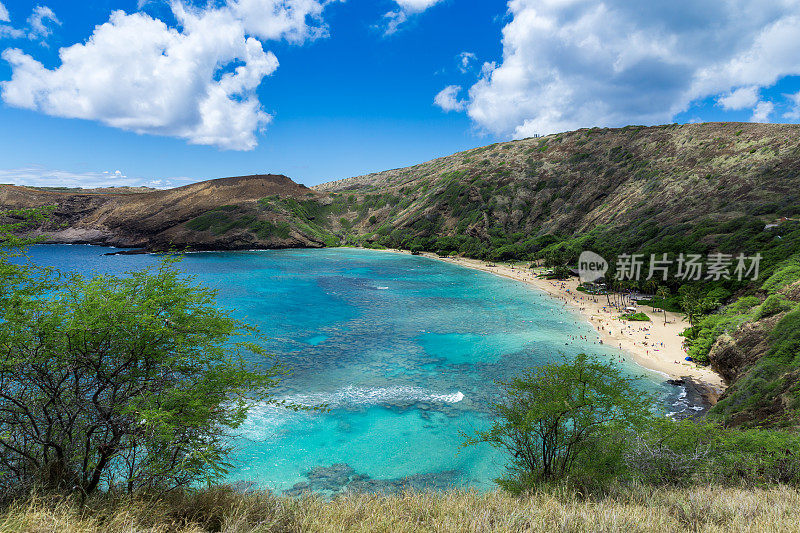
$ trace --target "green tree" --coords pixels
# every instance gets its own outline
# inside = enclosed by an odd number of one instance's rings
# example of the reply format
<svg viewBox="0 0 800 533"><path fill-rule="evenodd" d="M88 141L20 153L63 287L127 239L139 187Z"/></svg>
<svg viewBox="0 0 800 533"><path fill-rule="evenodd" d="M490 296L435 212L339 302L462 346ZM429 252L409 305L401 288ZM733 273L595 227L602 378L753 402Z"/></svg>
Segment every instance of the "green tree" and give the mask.
<svg viewBox="0 0 800 533"><path fill-rule="evenodd" d="M706 297L696 285L682 285L679 289L679 293L681 297L681 307L683 311L684 317L690 324L690 334L693 339L696 335L698 325L702 318L711 310L718 306L718 302L711 298Z"/></svg>
<svg viewBox="0 0 800 533"><path fill-rule="evenodd" d="M37 238L22 236L19 235L37 223L45 219L54 208L50 206L40 208L22 209L0 211L0 244L3 248L0 251L0 258L7 257L11 249L19 248L26 245L36 242Z"/></svg>
<svg viewBox="0 0 800 533"><path fill-rule="evenodd" d="M664 313L664 324L667 325L667 317L666 302L668 298L669 298L671 294L668 287L664 286L659 286L655 294L655 298L662 300L662 309Z"/></svg>
<svg viewBox="0 0 800 533"><path fill-rule="evenodd" d="M31 276L32 267L24 261L24 246L37 242L42 237L36 238L25 237L20 235L47 217L52 207L43 208L0 211L0 310L5 309L12 305L16 296L46 291L52 288L42 276Z"/></svg>
<svg viewBox="0 0 800 533"><path fill-rule="evenodd" d="M650 279L645 281L642 285L644 290L645 290L650 294L655 294L659 286L656 280L654 279Z"/></svg>
<svg viewBox="0 0 800 533"><path fill-rule="evenodd" d="M0 312L0 489L9 493L36 486L88 495L100 489L169 489L224 475L231 431L242 423L252 401L271 401L270 393L282 370L257 343L246 341L257 332L215 307L215 293L181 274L174 266L174 259L166 259L154 270L132 273L128 277L98 276L89 279L75 275L62 280L43 270L16 272L22 280L8 295Z"/></svg>
<svg viewBox="0 0 800 533"><path fill-rule="evenodd" d="M548 364L536 369L529 370L508 382L499 383L502 399L492 405L494 421L490 429L468 438L466 444L487 443L506 452L510 459L511 478L500 480L501 485L510 487L563 478L569 475L581 457L612 425L621 430L636 426L647 420L653 399L636 387L635 379L626 377L613 364L605 363L581 353L575 360Z"/></svg>

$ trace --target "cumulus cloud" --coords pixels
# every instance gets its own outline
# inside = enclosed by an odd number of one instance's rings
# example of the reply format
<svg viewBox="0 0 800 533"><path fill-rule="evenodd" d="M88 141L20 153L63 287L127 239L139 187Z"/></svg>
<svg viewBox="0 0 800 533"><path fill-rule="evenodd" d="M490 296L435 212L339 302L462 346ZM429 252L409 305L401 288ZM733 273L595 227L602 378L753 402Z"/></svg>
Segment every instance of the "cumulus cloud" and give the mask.
<svg viewBox="0 0 800 533"><path fill-rule="evenodd" d="M436 105L446 112L457 111L462 111L466 108L467 102L458 98L458 96L462 88L456 85L451 85L439 92L434 99L434 104Z"/></svg>
<svg viewBox="0 0 800 533"><path fill-rule="evenodd" d="M717 99L717 103L726 110L739 110L748 108L752 108L759 102L758 87L751 86L749 87L743 87L727 93L721 96Z"/></svg>
<svg viewBox="0 0 800 533"><path fill-rule="evenodd" d="M469 115L478 125L496 134L519 137L589 126L666 123L697 101L711 97L728 108L757 105L757 91L788 75L800 74L800 3L786 0L742 0L647 2L632 0L508 0L510 21L503 29L503 61L498 65L484 64L484 74L470 90Z"/></svg>
<svg viewBox="0 0 800 533"><path fill-rule="evenodd" d="M233 0L220 7L194 8L176 0L170 5L178 24L175 28L145 13L113 12L108 22L97 27L87 42L59 50L61 65L52 70L19 49L6 49L1 56L12 66L12 79L0 84L3 99L8 105L42 112L54 116L95 120L109 126L139 133L178 137L193 144L218 146L223 149L248 150L257 146L256 136L271 120L255 93L263 79L278 68L278 60L272 52L265 51L260 40L284 39L296 43L325 35L324 25L316 24L327 0Z"/></svg>
<svg viewBox="0 0 800 533"><path fill-rule="evenodd" d="M0 170L0 183L7 183L38 187L80 187L84 188L105 187L142 186L157 188L177 186L192 182L187 178L171 178L166 180L129 177L123 172L119 170L112 170L99 172L75 172L49 169L41 167L33 166L24 168Z"/></svg>
<svg viewBox="0 0 800 533"><path fill-rule="evenodd" d="M10 18L9 13L6 7L4 6L2 2L0 2L0 22L10 22Z"/></svg>
<svg viewBox="0 0 800 533"><path fill-rule="evenodd" d="M234 16L242 22L245 33L253 35L263 40L271 40L284 39L294 43L301 43L308 40L327 36L327 27L322 23L321 16L325 7L334 0L235 0L229 2L229 7Z"/></svg>
<svg viewBox="0 0 800 533"><path fill-rule="evenodd" d="M767 101L760 101L756 106L753 112L753 114L750 120L751 122L764 123L769 122L769 116L773 113L774 109L774 103Z"/></svg>
<svg viewBox="0 0 800 533"><path fill-rule="evenodd" d="M386 23L385 34L390 35L396 32L402 24L408 20L410 16L418 14L441 2L443 0L393 0L397 5L397 9L386 13L384 17Z"/></svg>
<svg viewBox="0 0 800 533"><path fill-rule="evenodd" d="M6 24L0 24L0 39L6 38L17 39L21 38L26 36L26 32L22 30Z"/></svg>

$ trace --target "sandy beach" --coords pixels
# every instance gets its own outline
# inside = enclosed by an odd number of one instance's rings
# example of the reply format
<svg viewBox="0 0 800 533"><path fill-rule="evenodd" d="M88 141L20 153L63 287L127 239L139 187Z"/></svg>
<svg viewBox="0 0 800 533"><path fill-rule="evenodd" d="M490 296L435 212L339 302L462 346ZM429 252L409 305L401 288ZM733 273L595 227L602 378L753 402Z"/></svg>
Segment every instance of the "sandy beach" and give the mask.
<svg viewBox="0 0 800 533"><path fill-rule="evenodd" d="M484 261L459 257L441 257L426 252L423 256L502 276L534 286L554 298L564 302L582 315L594 328L602 344L622 350L632 355L637 364L648 369L660 372L676 380L689 378L703 389L703 395L713 404L726 387L722 378L711 369L685 360L686 354L683 348L683 337L678 335L690 325L678 313L666 312L666 325L664 313L645 306L639 306L638 311L649 315L651 322L624 321L619 318L621 313L609 305L606 296L594 296L576 290L579 282L576 277L565 281L547 280L536 276L538 272L527 267L490 263ZM405 251L391 250L400 253L410 253Z"/></svg>

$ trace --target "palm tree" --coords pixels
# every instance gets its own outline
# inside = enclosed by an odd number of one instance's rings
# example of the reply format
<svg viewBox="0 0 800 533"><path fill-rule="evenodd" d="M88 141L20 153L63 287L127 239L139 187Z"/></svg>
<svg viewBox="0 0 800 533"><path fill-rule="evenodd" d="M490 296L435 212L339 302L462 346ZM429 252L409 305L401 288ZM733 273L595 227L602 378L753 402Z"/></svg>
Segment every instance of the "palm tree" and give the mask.
<svg viewBox="0 0 800 533"><path fill-rule="evenodd" d="M666 305L666 301L671 295L668 287L664 286L658 286L657 291L656 289L655 297L661 300L664 300L664 303L662 305L662 309L664 313L664 317L665 325L667 324L667 316L665 307Z"/></svg>
<svg viewBox="0 0 800 533"><path fill-rule="evenodd" d="M717 302L709 298L703 298L699 289L693 285L684 285L680 287L681 303L685 319L690 323L690 334L692 338L696 337L698 324L707 312L717 306Z"/></svg>
<svg viewBox="0 0 800 533"><path fill-rule="evenodd" d="M619 288L621 297L621 301L620 306L623 310L632 303L632 292L636 282L630 280L620 281Z"/></svg>
<svg viewBox="0 0 800 533"><path fill-rule="evenodd" d="M654 295L658 289L658 285L655 279L651 279L646 281L643 285L644 290L649 294ZM650 306L655 309L654 305ZM652 299L651 302L652 304Z"/></svg>
<svg viewBox="0 0 800 533"><path fill-rule="evenodd" d="M616 307L617 305L617 291L618 283L619 283L615 278L614 280L613 278L609 280L608 285L608 289L610 292L614 297L612 306Z"/></svg>

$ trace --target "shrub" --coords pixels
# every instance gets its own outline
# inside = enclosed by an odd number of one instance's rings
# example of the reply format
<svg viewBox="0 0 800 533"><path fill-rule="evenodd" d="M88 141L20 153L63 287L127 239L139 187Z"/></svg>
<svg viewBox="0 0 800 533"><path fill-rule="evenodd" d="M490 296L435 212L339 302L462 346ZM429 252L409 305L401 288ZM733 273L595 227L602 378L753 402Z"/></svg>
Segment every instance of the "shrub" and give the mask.
<svg viewBox="0 0 800 533"><path fill-rule="evenodd" d="M755 319L759 320L768 317L790 310L795 306L795 303L788 300L779 294L771 294L758 308L755 312Z"/></svg>
<svg viewBox="0 0 800 533"><path fill-rule="evenodd" d="M268 390L275 384L279 369L267 358L256 370L242 358L244 353L263 355L263 349L250 342L240 342L239 335L256 333L214 306L214 293L183 278L168 258L154 271L135 272L126 278L99 276L89 279L71 275L64 284L53 278L49 286L36 282L1 308L0 341L5 356L0 363L0 490L8 494L37 487L88 495L101 488L120 488L128 491L185 486L202 479L216 479L226 472L227 431L243 422L248 406L245 400L268 399ZM48 277L46 270L36 275Z"/></svg>
<svg viewBox="0 0 800 533"><path fill-rule="evenodd" d="M778 291L782 288L800 279L800 258L795 257L780 266L762 285L762 289L770 293L774 293Z"/></svg>
<svg viewBox="0 0 800 533"><path fill-rule="evenodd" d="M634 313L624 314L620 317L624 320L649 322L651 320L648 315L642 312L637 312L639 313Z"/></svg>
<svg viewBox="0 0 800 533"><path fill-rule="evenodd" d="M572 361L548 364L536 369L527 371L508 382L499 382L503 398L491 406L495 419L490 430L479 432L468 440L468 444L484 442L503 450L509 455L511 476L500 481L501 486L514 490L539 482L565 478L572 474L577 464L582 462L593 441L599 438L612 423L618 428L630 428L645 420L653 399L636 389L633 379L625 377L613 364L603 362L581 353Z"/></svg>

